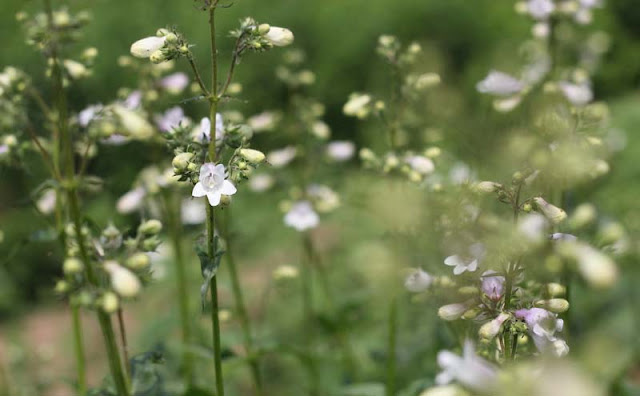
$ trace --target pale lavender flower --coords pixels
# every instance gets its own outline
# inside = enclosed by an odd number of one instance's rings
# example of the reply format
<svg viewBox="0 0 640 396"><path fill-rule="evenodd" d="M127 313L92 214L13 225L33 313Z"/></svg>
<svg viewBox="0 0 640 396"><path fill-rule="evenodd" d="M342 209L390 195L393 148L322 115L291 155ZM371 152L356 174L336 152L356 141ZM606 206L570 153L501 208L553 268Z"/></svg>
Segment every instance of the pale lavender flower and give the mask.
<svg viewBox="0 0 640 396"><path fill-rule="evenodd" d="M593 92L590 86L586 83L582 84L576 84L564 81L560 81L558 85L561 91L567 100L571 103L576 106L583 106L587 104L593 100Z"/></svg>
<svg viewBox="0 0 640 396"><path fill-rule="evenodd" d="M93 120L97 118L97 115L101 112L103 108L103 104L94 104L96 105L91 105L86 108L79 113L78 114L78 121L79 125L86 128Z"/></svg>
<svg viewBox="0 0 640 396"><path fill-rule="evenodd" d="M495 386L497 379L497 368L484 359L476 355L473 344L470 340L466 340L463 349L463 355L459 356L447 350L440 351L437 356L438 363L442 370L436 377L435 382L439 385L443 385L455 381L475 392L484 393L488 392Z"/></svg>
<svg viewBox="0 0 640 396"><path fill-rule="evenodd" d="M315 228L319 223L319 216L314 210L311 203L308 201L299 201L293 205L291 209L287 212L284 218L284 223L288 226L300 231L304 231L308 229Z"/></svg>
<svg viewBox="0 0 640 396"><path fill-rule="evenodd" d="M549 352L560 357L568 354L568 347L565 341L555 336L555 332L561 332L564 324L562 319L558 319L556 314L541 308L533 308L529 309L520 309L515 312L516 317L525 321L529 330L531 336L537 349L541 352Z"/></svg>
<svg viewBox="0 0 640 396"><path fill-rule="evenodd" d="M453 255L446 257L444 261L445 265L454 267L453 271L454 275L460 275L466 271L473 272L477 270L479 262L484 255L484 247L481 243L477 243L469 246L469 255L463 256L457 255Z"/></svg>
<svg viewBox="0 0 640 396"><path fill-rule="evenodd" d="M491 70L485 79L476 84L476 88L479 92L499 96L510 96L519 93L525 88L525 84L521 81L510 75L496 70Z"/></svg>
<svg viewBox="0 0 640 396"><path fill-rule="evenodd" d="M209 118L206 117L201 119L199 133L200 139L203 141L210 141L211 126L211 122ZM215 139L220 141L223 137L224 133L224 125L222 115L219 113L216 114L215 133Z"/></svg>
<svg viewBox="0 0 640 396"><path fill-rule="evenodd" d="M226 180L227 175L223 164L204 163L200 170L199 180L194 187L192 193L192 197L202 197L206 196L211 206L215 206L219 205L222 197L222 195L234 195L237 191L236 187L228 180Z"/></svg>
<svg viewBox="0 0 640 396"><path fill-rule="evenodd" d="M411 292L417 293L422 292L428 289L433 282L433 277L429 274L421 269L414 269L405 279L404 285L407 290Z"/></svg>
<svg viewBox="0 0 640 396"><path fill-rule="evenodd" d="M176 94L181 92L188 86L189 82L189 78L185 73L181 72L177 72L167 76L160 80L159 85L166 90L171 93Z"/></svg>
<svg viewBox="0 0 640 396"><path fill-rule="evenodd" d="M527 3L527 9L529 13L534 19L541 20L546 20L551 14L555 10L555 6L552 0L529 0Z"/></svg>
<svg viewBox="0 0 640 396"><path fill-rule="evenodd" d="M482 283L481 288L483 292L487 297L493 301L499 301L502 297L504 293L505 276L494 275L497 273L492 270L487 270L482 275Z"/></svg>
<svg viewBox="0 0 640 396"><path fill-rule="evenodd" d="M5 144L1 144L3 145L0 145L0 155L1 155L5 154L9 152L9 146Z"/></svg>
<svg viewBox="0 0 640 396"><path fill-rule="evenodd" d="M157 125L160 130L164 132L169 132L180 125L184 118L184 112L182 108L178 106L176 106L169 109L159 116L156 116L155 119Z"/></svg>
<svg viewBox="0 0 640 396"><path fill-rule="evenodd" d="M341 162L346 161L352 158L355 152L355 146L353 142L347 141L334 141L328 143L326 147L326 152L329 157L335 161Z"/></svg>
<svg viewBox="0 0 640 396"><path fill-rule="evenodd" d="M267 162L273 166L273 167L278 168L285 166L292 161L295 157L297 153L297 149L293 146L288 146L281 149L276 150L272 151L267 154Z"/></svg>
<svg viewBox="0 0 640 396"><path fill-rule="evenodd" d="M130 110L134 110L140 107L142 100L142 93L140 90L136 90L132 92L131 92L124 101L122 105L126 108Z"/></svg>

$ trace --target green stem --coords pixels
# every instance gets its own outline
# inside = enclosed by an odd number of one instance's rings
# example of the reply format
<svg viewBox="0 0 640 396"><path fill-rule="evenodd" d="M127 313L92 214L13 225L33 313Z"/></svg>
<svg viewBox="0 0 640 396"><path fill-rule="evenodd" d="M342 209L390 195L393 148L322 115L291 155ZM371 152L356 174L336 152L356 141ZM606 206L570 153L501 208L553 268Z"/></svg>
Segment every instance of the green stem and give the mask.
<svg viewBox="0 0 640 396"><path fill-rule="evenodd" d="M310 381L310 395L317 395L319 392L319 379L318 372L315 360L314 343L314 330L315 324L313 310L313 287L312 270L311 266L313 258L313 254L310 244L306 241L310 240L310 236L305 233L303 236L304 258L301 267L303 318L304 324L305 344L307 348L308 366Z"/></svg>
<svg viewBox="0 0 640 396"><path fill-rule="evenodd" d="M387 357L387 366L386 381L385 396L391 396L395 395L396 389L396 357L397 335L397 299L394 295L391 300L389 307L388 320L388 334Z"/></svg>
<svg viewBox="0 0 640 396"><path fill-rule="evenodd" d="M121 344L125 368L128 376L131 377L131 368L129 355L128 348L128 344L124 322L123 311L121 307L119 307L117 313L118 324L120 332L121 340Z"/></svg>
<svg viewBox="0 0 640 396"><path fill-rule="evenodd" d="M77 391L78 395L85 395L87 390L85 364L84 345L82 333L82 327L79 309L75 304L71 304L72 327L74 343L74 349L76 360L77 382Z"/></svg>
<svg viewBox="0 0 640 396"><path fill-rule="evenodd" d="M236 310L238 314L243 334L245 350L248 356L248 361L256 389L256 394L262 395L262 381L260 373L259 363L255 354L251 329L250 319L247 312L243 294L238 275L232 242L232 235L230 231L231 217L231 207L225 208L225 220L221 229L224 235L222 235L226 242L226 251L225 255L231 280Z"/></svg>

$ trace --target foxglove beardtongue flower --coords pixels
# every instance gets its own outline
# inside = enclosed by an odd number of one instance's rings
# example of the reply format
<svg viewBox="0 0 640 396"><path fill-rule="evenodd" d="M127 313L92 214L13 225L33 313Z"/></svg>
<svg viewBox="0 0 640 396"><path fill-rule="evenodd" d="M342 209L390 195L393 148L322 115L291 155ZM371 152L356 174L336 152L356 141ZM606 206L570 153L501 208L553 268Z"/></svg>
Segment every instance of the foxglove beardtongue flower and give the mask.
<svg viewBox="0 0 640 396"><path fill-rule="evenodd" d="M527 9L530 14L534 19L541 20L546 20L551 14L555 9L555 5L552 0L529 0L527 3Z"/></svg>
<svg viewBox="0 0 640 396"><path fill-rule="evenodd" d="M558 253L564 257L575 260L580 273L591 286L598 288L607 288L612 286L616 281L618 277L618 269L612 259L598 250L587 244L582 242L558 241L557 246Z"/></svg>
<svg viewBox="0 0 640 396"><path fill-rule="evenodd" d="M521 217L518 221L517 228L518 233L528 241L534 244L539 244L545 241L547 235L549 223L545 217L538 213L532 213Z"/></svg>
<svg viewBox="0 0 640 396"><path fill-rule="evenodd" d="M184 112L182 108L178 106L176 106L169 109L163 114L155 117L155 121L159 129L164 132L169 132L180 125L180 124L184 118Z"/></svg>
<svg viewBox="0 0 640 396"><path fill-rule="evenodd" d="M201 119L199 131L199 136L202 141L210 141L211 126L211 122L209 118L206 117ZM216 113L215 134L215 139L218 140L222 139L224 134L224 124L222 116L220 113Z"/></svg>
<svg viewBox="0 0 640 396"><path fill-rule="evenodd" d="M275 182L273 177L267 174L257 174L259 175L252 176L249 180L248 184L250 189L255 192L262 192L267 190L273 186Z"/></svg>
<svg viewBox="0 0 640 396"><path fill-rule="evenodd" d="M159 85L170 93L177 94L183 91L187 87L189 83L189 79L186 74L181 72L176 73L172 74L165 77L160 81Z"/></svg>
<svg viewBox="0 0 640 396"><path fill-rule="evenodd" d="M100 103L95 105L92 105L86 108L79 113L78 114L78 121L79 125L83 127L87 127L90 123L92 121L96 118L99 112L102 111L103 107Z"/></svg>
<svg viewBox="0 0 640 396"><path fill-rule="evenodd" d="M146 195L146 191L142 187L138 187L128 192L121 197L118 201L116 207L118 212L123 214L127 214L131 213L140 208L143 202Z"/></svg>
<svg viewBox="0 0 640 396"><path fill-rule="evenodd" d="M135 297L139 292L141 288L141 285L140 281L134 273L114 261L108 261L103 264L105 269L109 274L112 287L116 293L123 297Z"/></svg>
<svg viewBox="0 0 640 396"><path fill-rule="evenodd" d="M566 346L566 342L554 336L556 332L561 332L564 324L562 319L557 319L557 315L544 309L538 308L532 308L530 309L520 309L515 312L516 317L525 321L531 336L537 349L541 352L550 352L557 356L565 356L568 352L568 346Z"/></svg>
<svg viewBox="0 0 640 396"><path fill-rule="evenodd" d="M587 104L593 100L593 92L590 86L586 83L580 84L576 84L564 81L558 83L560 90L567 100L572 104L576 106L583 106Z"/></svg>
<svg viewBox="0 0 640 396"><path fill-rule="evenodd" d="M292 146L287 146L287 147L277 150L272 151L267 154L267 162L276 168L284 167L294 159L297 153L297 149Z"/></svg>
<svg viewBox="0 0 640 396"><path fill-rule="evenodd" d="M347 141L334 141L327 144L326 150L327 154L332 160L340 162L342 161L346 161L352 158L355 152L355 146L353 142Z"/></svg>
<svg viewBox="0 0 640 396"><path fill-rule="evenodd" d="M279 27L275 27L271 26L268 31L264 36L267 40L271 42L275 46L287 46L293 43L294 39L293 33L288 29Z"/></svg>
<svg viewBox="0 0 640 396"><path fill-rule="evenodd" d="M497 317L481 326L478 332L479 336L484 339L490 340L497 336L500 332L505 321L512 317L510 316L512 315L502 312Z"/></svg>
<svg viewBox="0 0 640 396"><path fill-rule="evenodd" d="M423 156L415 155L409 157L405 160L412 170L422 175L426 175L433 172L435 168L434 164L432 160Z"/></svg>
<svg viewBox="0 0 640 396"><path fill-rule="evenodd" d="M469 301L464 303L460 303L448 304L443 306L439 308L438 312L438 316L442 319L447 321L451 321L459 319L466 311L470 308L471 304Z"/></svg>
<svg viewBox="0 0 640 396"><path fill-rule="evenodd" d="M137 139L142 140L150 138L154 133L154 128L147 121L147 120L137 113L124 107L124 106L117 105L113 107L114 113L119 119L127 136Z"/></svg>
<svg viewBox="0 0 640 396"><path fill-rule="evenodd" d="M512 76L503 72L491 70L485 79L479 82L476 86L476 88L479 92L499 96L508 96L516 94L522 91L525 87L524 83Z"/></svg>
<svg viewBox="0 0 640 396"><path fill-rule="evenodd" d="M131 54L135 57L142 58L148 58L155 52L159 50L165 46L166 37L158 37L152 36L141 39L137 41L132 44L130 50Z"/></svg>
<svg viewBox="0 0 640 396"><path fill-rule="evenodd" d="M222 195L233 195L238 191L233 184L228 180L226 180L226 172L223 164L206 163L201 166L199 180L194 187L192 193L192 197L202 197L206 196L210 205L215 206L219 205L222 197Z"/></svg>
<svg viewBox="0 0 640 396"><path fill-rule="evenodd" d="M532 199L541 213L554 224L557 224L563 221L567 216L566 212L562 209L555 206L549 203L541 197L536 197Z"/></svg>
<svg viewBox="0 0 640 396"><path fill-rule="evenodd" d="M437 356L438 365L444 370L436 376L435 382L439 385L443 385L455 381L475 392L484 393L491 391L495 387L497 379L497 368L487 361L476 355L473 344L470 340L466 340L463 349L463 355L459 356L447 350L440 351Z"/></svg>
<svg viewBox="0 0 640 396"><path fill-rule="evenodd" d="M433 279L431 275L421 269L414 269L405 279L404 285L407 290L411 292L417 293L422 292L428 289L432 283Z"/></svg>
<svg viewBox="0 0 640 396"><path fill-rule="evenodd" d="M505 277L497 275L495 271L490 270L486 271L482 274L482 283L481 288L483 292L490 300L494 301L498 301L503 297L504 289Z"/></svg>
<svg viewBox="0 0 640 396"><path fill-rule="evenodd" d="M481 243L477 243L470 246L469 249L470 257L464 257L457 255L448 256L444 261L444 264L450 266L454 267L453 272L456 276L466 271L473 272L477 270L479 262L484 255L484 247Z"/></svg>
<svg viewBox="0 0 640 396"><path fill-rule="evenodd" d="M314 228L319 224L319 216L313 209L312 204L308 201L299 201L293 205L293 206L286 214L284 218L285 224L299 231L303 231Z"/></svg>

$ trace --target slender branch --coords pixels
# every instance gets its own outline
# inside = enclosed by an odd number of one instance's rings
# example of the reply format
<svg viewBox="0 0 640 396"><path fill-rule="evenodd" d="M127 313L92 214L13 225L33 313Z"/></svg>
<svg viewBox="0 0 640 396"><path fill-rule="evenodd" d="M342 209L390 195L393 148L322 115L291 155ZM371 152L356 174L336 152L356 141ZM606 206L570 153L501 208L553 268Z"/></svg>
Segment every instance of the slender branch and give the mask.
<svg viewBox="0 0 640 396"><path fill-rule="evenodd" d="M43 146L35 133L31 124L28 124L26 129L31 139L38 149L43 159L50 169L51 174L56 180L61 181L62 178L53 160L49 154Z"/></svg>
<svg viewBox="0 0 640 396"><path fill-rule="evenodd" d="M237 65L238 61L240 55L245 48L239 46L242 38L242 36L238 37L235 44L231 62L227 75L226 80L218 95L219 98L222 98L225 94L233 78L235 70L235 66Z"/></svg>
<svg viewBox="0 0 640 396"><path fill-rule="evenodd" d="M196 64L191 53L187 56L187 58L193 72L195 78L204 95L208 97L210 94L209 90L206 87L200 74Z"/></svg>

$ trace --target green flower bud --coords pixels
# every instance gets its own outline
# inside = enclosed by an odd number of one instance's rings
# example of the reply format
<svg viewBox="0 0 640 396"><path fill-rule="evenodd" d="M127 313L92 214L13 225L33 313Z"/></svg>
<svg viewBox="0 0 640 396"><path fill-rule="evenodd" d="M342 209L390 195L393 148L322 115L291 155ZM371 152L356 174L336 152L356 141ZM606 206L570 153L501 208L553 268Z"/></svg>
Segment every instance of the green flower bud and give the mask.
<svg viewBox="0 0 640 396"><path fill-rule="evenodd" d="M260 24L258 27L258 32L260 35L264 35L268 33L270 29L271 28L269 24Z"/></svg>
<svg viewBox="0 0 640 396"><path fill-rule="evenodd" d="M186 153L181 153L175 156L172 161L172 165L176 172L177 173L187 170L191 160L194 156L194 154L189 152L184 152Z"/></svg>
<svg viewBox="0 0 640 396"><path fill-rule="evenodd" d="M150 264L150 259L148 255L144 253L138 252L140 253L136 253L127 259L126 266L132 269L137 270L148 268Z"/></svg>
<svg viewBox="0 0 640 396"><path fill-rule="evenodd" d="M497 191L502 188L501 184L489 181L483 181L475 184L473 188L475 192L484 193L493 193Z"/></svg>
<svg viewBox="0 0 640 396"><path fill-rule="evenodd" d="M266 159L265 154L260 151L252 149L241 149L239 153L242 158L253 164L257 164L262 162Z"/></svg>
<svg viewBox="0 0 640 396"><path fill-rule="evenodd" d="M56 293L62 294L66 293L69 289L69 285L66 281L62 280L59 280L56 284L54 289Z"/></svg>
<svg viewBox="0 0 640 396"><path fill-rule="evenodd" d="M557 297L565 295L566 291L566 287L558 283L550 283L546 286L548 294L552 297Z"/></svg>
<svg viewBox="0 0 640 396"><path fill-rule="evenodd" d="M569 303L567 300L560 298L552 298L554 299L536 301L534 305L539 308L543 308L554 313L561 313L566 312L569 308Z"/></svg>
<svg viewBox="0 0 640 396"><path fill-rule="evenodd" d="M109 291L104 293L101 299L101 308L107 313L112 313L116 312L119 306L118 296L114 293Z"/></svg>
<svg viewBox="0 0 640 396"><path fill-rule="evenodd" d="M173 33L170 33L165 36L165 38L167 43L169 43L173 44L177 43L178 39L177 35Z"/></svg>
<svg viewBox="0 0 640 396"><path fill-rule="evenodd" d="M158 234L162 229L162 223L158 220L153 219L144 222L140 225L138 229L138 233L146 235L151 235Z"/></svg>
<svg viewBox="0 0 640 396"><path fill-rule="evenodd" d="M149 58L152 63L157 64L164 62L166 59L166 57L162 50L157 50L151 54Z"/></svg>
<svg viewBox="0 0 640 396"><path fill-rule="evenodd" d="M63 264L63 271L66 275L70 275L80 273L83 269L83 263L78 259L74 257L70 257L65 260Z"/></svg>

